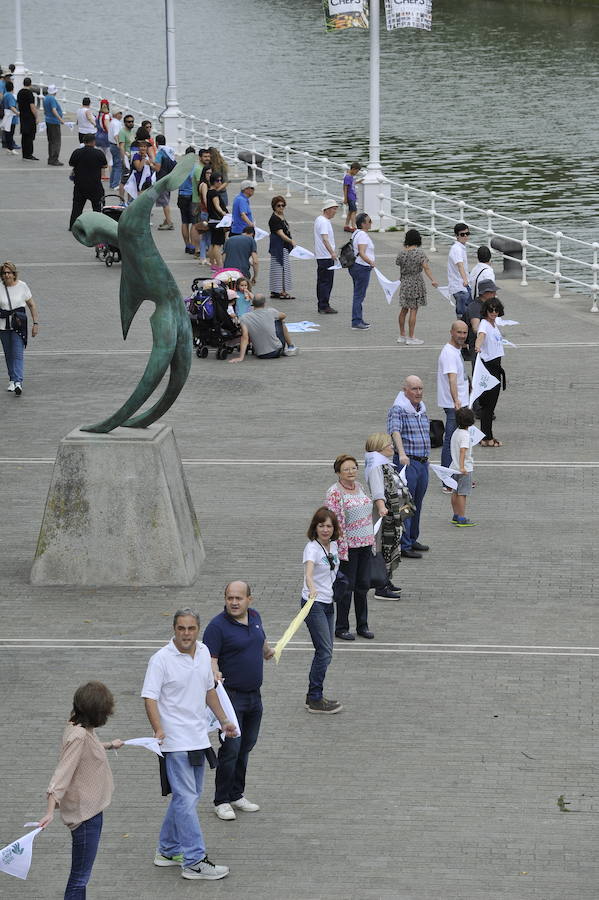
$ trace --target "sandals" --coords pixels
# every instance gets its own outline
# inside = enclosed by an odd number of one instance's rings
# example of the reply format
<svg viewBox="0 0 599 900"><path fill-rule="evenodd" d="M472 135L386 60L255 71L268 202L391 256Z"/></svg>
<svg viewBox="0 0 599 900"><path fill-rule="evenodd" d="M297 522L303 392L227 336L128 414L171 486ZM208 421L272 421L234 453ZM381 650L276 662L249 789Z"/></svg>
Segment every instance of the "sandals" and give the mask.
<svg viewBox="0 0 599 900"><path fill-rule="evenodd" d="M295 297L291 295L286 292L282 292L279 296L279 299L283 299L290 300L296 299Z"/></svg>
<svg viewBox="0 0 599 900"><path fill-rule="evenodd" d="M504 446L502 442L493 438L488 440L486 439L481 440L480 446L485 447L491 447L495 448Z"/></svg>

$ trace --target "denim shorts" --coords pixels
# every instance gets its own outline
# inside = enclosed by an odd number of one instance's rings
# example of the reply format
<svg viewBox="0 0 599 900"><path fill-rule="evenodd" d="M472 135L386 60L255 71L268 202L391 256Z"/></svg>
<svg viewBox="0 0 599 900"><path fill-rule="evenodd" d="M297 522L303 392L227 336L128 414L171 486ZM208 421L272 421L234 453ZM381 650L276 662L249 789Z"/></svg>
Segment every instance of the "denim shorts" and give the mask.
<svg viewBox="0 0 599 900"><path fill-rule="evenodd" d="M472 494L472 473L460 474L456 476L457 486L456 493L461 496L466 496Z"/></svg>

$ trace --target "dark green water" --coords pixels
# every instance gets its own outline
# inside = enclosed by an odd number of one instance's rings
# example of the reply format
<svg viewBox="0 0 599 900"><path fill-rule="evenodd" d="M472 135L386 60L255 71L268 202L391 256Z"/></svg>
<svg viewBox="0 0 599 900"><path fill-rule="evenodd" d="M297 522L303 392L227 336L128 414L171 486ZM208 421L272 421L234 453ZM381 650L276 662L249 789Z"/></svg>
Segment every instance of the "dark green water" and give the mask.
<svg viewBox="0 0 599 900"><path fill-rule="evenodd" d="M596 61L599 32L599 9L500 2L496 0L433 0L433 32L382 30L382 143L385 168L401 178L521 218L591 239L596 236L596 162L599 146L595 100L599 93L599 74ZM366 158L368 130L368 33L358 31L324 34L320 0L176 0L179 99L183 110L341 159ZM76 33L80 28L96 51L85 54L88 77L158 102L164 98L164 6L161 0L146 0L139 15L126 5L94 17L88 4L56 0L54 17ZM77 41L61 41L59 63L47 38L46 25L35 4L24 3L25 59L30 68L83 74Z"/></svg>

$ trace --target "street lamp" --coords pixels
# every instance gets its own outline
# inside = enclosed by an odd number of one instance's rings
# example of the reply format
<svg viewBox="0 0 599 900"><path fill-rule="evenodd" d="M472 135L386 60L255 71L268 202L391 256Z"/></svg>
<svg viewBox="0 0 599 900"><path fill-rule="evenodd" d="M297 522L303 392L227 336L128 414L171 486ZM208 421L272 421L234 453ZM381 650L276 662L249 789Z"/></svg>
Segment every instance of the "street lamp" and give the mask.
<svg viewBox="0 0 599 900"><path fill-rule="evenodd" d="M21 5L21 0L15 0L15 39L16 43L15 50L15 69L12 79L15 91L18 92L23 86L23 81L26 70L24 66L22 43L22 28Z"/></svg>
<svg viewBox="0 0 599 900"><path fill-rule="evenodd" d="M179 107L177 98L176 75L175 32L174 0L165 0L166 48L167 85L166 92L166 108L161 114L166 143L174 148L177 152L181 152L183 142L179 132L179 128L182 112Z"/></svg>

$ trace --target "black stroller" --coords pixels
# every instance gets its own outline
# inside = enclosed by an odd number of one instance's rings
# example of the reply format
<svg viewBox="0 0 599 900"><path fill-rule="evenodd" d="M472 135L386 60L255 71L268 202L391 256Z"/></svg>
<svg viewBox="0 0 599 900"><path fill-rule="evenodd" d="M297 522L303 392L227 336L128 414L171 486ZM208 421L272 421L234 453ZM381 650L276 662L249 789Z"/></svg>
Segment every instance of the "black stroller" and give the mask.
<svg viewBox="0 0 599 900"><path fill-rule="evenodd" d="M101 243L96 245L95 250L96 258L104 261L107 267L111 267L113 263L121 261L121 256L119 248L109 244ZM118 221L120 217L126 208L122 204L121 198L117 195L105 195L104 202L101 213L108 216L115 221ZM105 202L110 199L115 199L119 201L119 205L110 205Z"/></svg>
<svg viewBox="0 0 599 900"><path fill-rule="evenodd" d="M240 326L234 322L228 311L229 301L226 286L216 281L204 281L204 279L195 279L192 285L192 296L185 300L192 326L194 344L198 358L207 358L210 348L216 348L216 359L225 360L228 355L239 349L241 332Z"/></svg>

